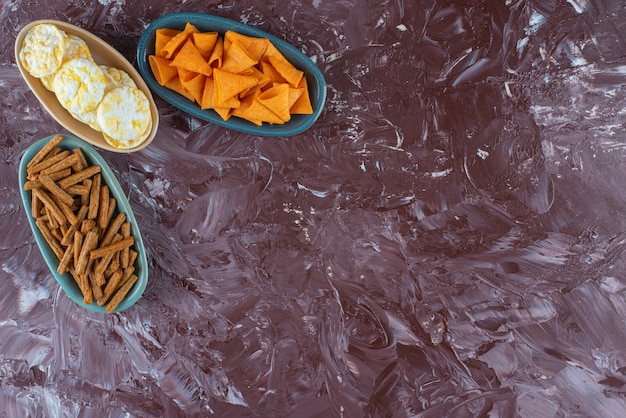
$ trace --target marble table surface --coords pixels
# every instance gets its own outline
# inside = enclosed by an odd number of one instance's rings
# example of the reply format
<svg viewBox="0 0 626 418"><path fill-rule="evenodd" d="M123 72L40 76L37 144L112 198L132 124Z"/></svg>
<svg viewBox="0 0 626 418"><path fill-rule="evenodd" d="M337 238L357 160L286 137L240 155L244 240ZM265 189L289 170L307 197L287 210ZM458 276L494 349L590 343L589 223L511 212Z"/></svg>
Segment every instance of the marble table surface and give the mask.
<svg viewBox="0 0 626 418"><path fill-rule="evenodd" d="M481 1L385 0L150 1L0 0L0 375L0 409L9 417L618 417L626 415L626 5L624 0ZM128 154L100 152L119 178L142 231L150 272L144 296L130 309L110 315L87 311L74 304L60 289L38 250L19 197L18 166L22 154L35 140L64 131L31 94L15 63L13 45L20 28L35 19L61 19L86 29L108 41L133 63L139 36L155 18L174 11L197 11L230 18L260 28L295 45L315 62L327 80L327 102L318 121L304 133L287 138L246 135L196 119L156 98L161 121L155 140L144 150Z"/></svg>

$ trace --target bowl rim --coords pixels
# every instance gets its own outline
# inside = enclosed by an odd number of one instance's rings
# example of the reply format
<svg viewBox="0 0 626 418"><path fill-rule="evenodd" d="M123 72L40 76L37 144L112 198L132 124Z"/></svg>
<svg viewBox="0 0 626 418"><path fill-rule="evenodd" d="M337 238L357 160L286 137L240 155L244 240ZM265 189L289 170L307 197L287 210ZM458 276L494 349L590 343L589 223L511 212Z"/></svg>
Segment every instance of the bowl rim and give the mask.
<svg viewBox="0 0 626 418"><path fill-rule="evenodd" d="M284 137L296 135L303 132L312 126L321 114L326 100L327 87L324 75L314 62L300 50L291 44L275 36L255 27L227 18L211 14L196 12L174 12L161 16L148 25L139 39L137 51L137 65L140 73L153 92L170 104L200 119L240 132L262 136L279 136ZM309 91L316 92L316 98L312 101L313 113L309 115L293 115L291 120L282 125L270 125L266 123L259 126L240 118L230 118L225 121L212 109L201 110L200 106L179 94L158 84L149 66L148 57L154 50L154 41L156 30L160 28L183 28L186 22L192 23L202 31L217 31L222 35L227 29L249 36L268 38L296 67L304 72L309 86Z"/></svg>
<svg viewBox="0 0 626 418"><path fill-rule="evenodd" d="M58 134L64 138L59 146L64 149L73 149L79 146L90 164L100 164L103 180L109 187L111 196L116 198L117 202L116 211L124 211L126 218L130 223L132 234L135 240L134 248L138 255L135 263L138 279L129 292L113 312L120 312L133 306L141 297L147 285L148 279L148 266L145 248L139 227L129 202L117 178L107 163L94 147L82 139L70 134ZM23 208L41 254L49 269L63 290L76 304L90 311L106 313L106 305L100 306L96 303L88 304L84 303L82 293L72 276L68 273L61 275L57 272L58 259L39 230L30 211L32 200L31 193L24 189L24 185L27 180L27 164L38 151L53 137L57 134L53 134L36 141L27 148L20 159L18 179Z"/></svg>
<svg viewBox="0 0 626 418"><path fill-rule="evenodd" d="M141 75L127 58L100 37L89 31L68 22L49 19L42 19L32 21L22 27L16 37L14 47L14 58L22 77L31 91L52 117L62 126L75 136L96 147L109 151L120 153L126 153L138 151L148 146L156 136L159 124L159 113L151 91ZM53 92L46 89L38 78L31 76L23 66L19 57L24 38L30 29L39 24L51 24L55 25L69 34L74 34L86 42L91 51L106 51L109 59L95 61L99 65L121 64L123 70L131 77L138 87L148 98L152 115L152 125L150 135L141 143L135 147L127 149L116 148L107 143L102 134L83 123L73 118L69 112L61 106Z"/></svg>

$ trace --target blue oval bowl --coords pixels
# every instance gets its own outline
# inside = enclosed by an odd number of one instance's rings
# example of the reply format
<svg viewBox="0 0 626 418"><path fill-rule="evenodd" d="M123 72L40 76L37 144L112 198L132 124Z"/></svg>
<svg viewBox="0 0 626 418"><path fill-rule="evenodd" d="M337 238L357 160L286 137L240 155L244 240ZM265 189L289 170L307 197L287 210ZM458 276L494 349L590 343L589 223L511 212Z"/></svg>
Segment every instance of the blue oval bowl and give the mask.
<svg viewBox="0 0 626 418"><path fill-rule="evenodd" d="M110 195L117 200L117 212L124 212L131 225L131 231L135 241L133 248L138 254L135 264L135 273L138 277L137 281L115 310L116 313L132 306L142 295L147 285L148 273L146 253L138 226L130 205L117 179L106 162L94 148L79 138L69 135L63 135L63 140L58 147L64 149L71 150L78 147L82 150L89 164L101 166L102 181L107 184L110 190ZM28 220L36 241L45 261L53 275L67 295L75 302L84 308L92 311L106 313L105 306L100 307L97 303L85 304L82 293L74 279L69 273L61 275L57 272L59 260L44 238L31 215L31 192L24 190L24 185L27 180L27 164L34 156L53 136L52 135L36 142L27 149L21 159L19 169L19 179L21 196Z"/></svg>
<svg viewBox="0 0 626 418"><path fill-rule="evenodd" d="M177 12L162 16L150 24L140 38L137 51L137 63L140 73L152 91L172 105L200 119L241 132L263 136L280 136L284 137L298 134L309 128L317 119L321 113L326 99L326 83L323 75L316 65L298 49L286 42L261 30L236 21L212 15L192 12ZM282 125L273 125L265 123L259 126L240 118L232 117L225 121L213 110L202 110L200 106L179 94L158 84L150 68L148 57L154 54L156 30L160 28L166 28L183 30L187 21L203 32L215 31L223 35L228 29L247 36L268 38L274 45L295 67L304 72L306 77L313 111L311 115L293 115L291 120Z"/></svg>

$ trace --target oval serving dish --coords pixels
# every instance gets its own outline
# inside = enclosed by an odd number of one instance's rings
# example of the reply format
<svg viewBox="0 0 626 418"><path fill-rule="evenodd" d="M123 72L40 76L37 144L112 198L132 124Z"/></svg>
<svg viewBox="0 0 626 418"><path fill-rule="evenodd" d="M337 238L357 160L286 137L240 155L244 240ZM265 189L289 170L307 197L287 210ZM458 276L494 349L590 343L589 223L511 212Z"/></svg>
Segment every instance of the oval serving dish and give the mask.
<svg viewBox="0 0 626 418"><path fill-rule="evenodd" d="M212 15L192 12L176 12L161 17L150 24L140 38L137 53L137 63L139 71L150 88L159 96L174 106L200 119L231 129L246 133L263 136L289 136L298 134L309 128L317 119L321 113L326 97L326 83L323 75L316 65L297 48L282 40L261 30L236 21ZM306 76L313 113L309 115L292 115L291 120L282 125L265 123L260 127L243 119L232 117L225 121L213 110L202 110L200 106L177 93L158 84L150 68L148 57L154 54L156 33L158 28L184 29L186 23L192 23L200 32L218 32L222 37L226 31L231 30L247 36L266 38L298 69L304 72Z"/></svg>
<svg viewBox="0 0 626 418"><path fill-rule="evenodd" d="M103 184L107 184L110 191L110 196L117 200L117 207L116 212L124 212L131 225L131 233L135 240L132 248L138 253L136 261L134 274L138 275L138 279L114 312L122 311L132 306L142 295L147 284L148 273L146 253L138 226L130 205L117 179L106 162L93 147L76 137L69 135L62 135L63 139L59 146L63 149L71 150L78 147L82 150L88 163L100 166ZM27 164L34 156L54 135L52 135L36 142L27 149L21 159L19 169L19 175L20 191L23 204L28 220L36 241L45 261L53 275L67 295L76 303L86 309L97 312L106 312L105 306L99 306L95 301L91 304L85 304L83 300L83 294L73 277L68 273L61 275L57 272L59 260L46 241L36 224L30 212L32 203L31 192L24 190L24 185L27 180Z"/></svg>
<svg viewBox="0 0 626 418"><path fill-rule="evenodd" d="M21 74L31 90L46 109L61 125L73 134L99 148L115 152L123 153L136 151L145 147L153 140L158 127L159 115L150 90L148 86L134 67L124 56L103 40L88 31L68 23L54 20L36 20L23 27L15 39L15 59ZM152 126L150 135L138 146L128 149L118 149L108 144L101 133L93 129L88 125L77 120L60 104L54 93L46 88L40 80L30 75L23 66L19 57L24 38L29 30L36 25L43 23L55 25L68 34L76 35L86 42L88 46L94 61L98 64L111 66L125 71L135 82L138 88L142 90L150 102L152 117Z"/></svg>

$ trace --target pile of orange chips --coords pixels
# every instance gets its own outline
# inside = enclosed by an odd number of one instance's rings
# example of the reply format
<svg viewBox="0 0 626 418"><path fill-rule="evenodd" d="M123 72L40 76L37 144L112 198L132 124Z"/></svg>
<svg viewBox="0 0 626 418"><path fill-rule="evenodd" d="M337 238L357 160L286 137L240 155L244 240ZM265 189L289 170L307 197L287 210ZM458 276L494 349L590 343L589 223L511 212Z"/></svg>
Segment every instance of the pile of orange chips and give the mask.
<svg viewBox="0 0 626 418"><path fill-rule="evenodd" d="M294 67L268 39L252 37L228 30L223 37L216 32L200 32L194 25L187 23L183 31L161 27L156 31L155 54L149 57L149 64L158 83L175 91L198 104L203 109L214 109L225 121L232 116L240 117L260 126L265 122L272 124L282 124L290 120L293 114L312 114L312 109L306 79L303 72Z"/></svg>

